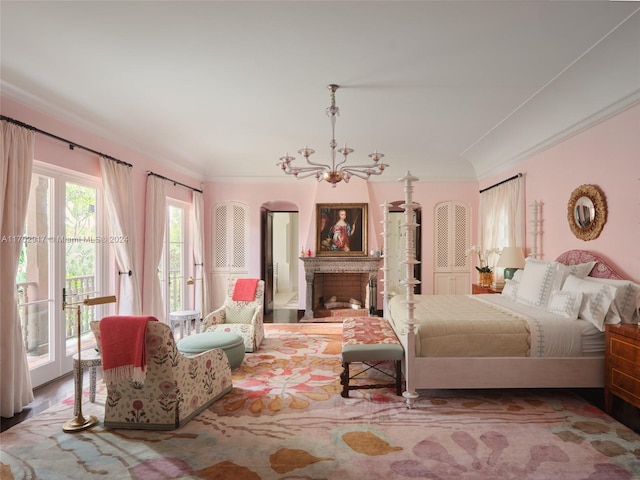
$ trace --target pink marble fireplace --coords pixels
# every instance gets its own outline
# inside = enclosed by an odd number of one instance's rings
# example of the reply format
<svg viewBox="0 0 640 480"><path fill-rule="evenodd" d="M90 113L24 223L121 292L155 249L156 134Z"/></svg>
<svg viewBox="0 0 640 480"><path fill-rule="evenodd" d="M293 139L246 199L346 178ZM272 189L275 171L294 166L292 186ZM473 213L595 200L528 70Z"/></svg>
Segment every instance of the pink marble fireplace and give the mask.
<svg viewBox="0 0 640 480"><path fill-rule="evenodd" d="M327 302L331 297L335 296L339 302L347 302L350 298L354 298L362 302L363 308L368 312L371 306L375 306L375 298L372 298L369 285L376 282L381 261L381 257L300 257L304 264L306 282L307 286L304 318L309 319L314 318L314 311L324 308L323 301Z"/></svg>

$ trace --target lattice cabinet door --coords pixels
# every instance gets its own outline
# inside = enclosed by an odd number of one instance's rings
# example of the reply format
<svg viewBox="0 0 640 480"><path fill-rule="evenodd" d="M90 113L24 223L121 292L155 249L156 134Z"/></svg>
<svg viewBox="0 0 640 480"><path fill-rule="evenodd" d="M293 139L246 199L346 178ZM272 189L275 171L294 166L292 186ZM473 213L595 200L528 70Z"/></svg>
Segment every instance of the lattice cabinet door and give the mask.
<svg viewBox="0 0 640 480"><path fill-rule="evenodd" d="M231 279L248 273L249 261L248 254L249 250L248 241L248 208L246 204L235 202L225 202L212 206L212 227L211 284L212 305L215 309L223 304L228 284Z"/></svg>
<svg viewBox="0 0 640 480"><path fill-rule="evenodd" d="M470 261L465 253L470 246L471 233L470 208L468 204L456 201L439 202L434 209L434 294L470 294Z"/></svg>
<svg viewBox="0 0 640 480"><path fill-rule="evenodd" d="M213 206L212 237L212 263L212 271L217 272L238 273L236 274L248 273L248 208L246 204L235 202L226 202Z"/></svg>

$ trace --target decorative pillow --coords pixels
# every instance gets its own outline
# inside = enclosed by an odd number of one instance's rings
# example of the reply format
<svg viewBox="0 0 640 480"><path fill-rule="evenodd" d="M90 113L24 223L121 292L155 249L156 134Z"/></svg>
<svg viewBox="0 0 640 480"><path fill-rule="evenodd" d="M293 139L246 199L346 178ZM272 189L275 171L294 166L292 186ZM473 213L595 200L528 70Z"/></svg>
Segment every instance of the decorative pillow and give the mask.
<svg viewBox="0 0 640 480"><path fill-rule="evenodd" d="M226 318L225 322L231 324L250 324L253 316L255 312L255 308L251 307L245 307L229 305L225 307Z"/></svg>
<svg viewBox="0 0 640 480"><path fill-rule="evenodd" d="M550 312L555 313L572 320L577 319L579 314L583 298L583 292L557 290L552 292L549 300L548 309Z"/></svg>
<svg viewBox="0 0 640 480"><path fill-rule="evenodd" d="M604 321L610 306L616 294L616 288L610 285L588 281L569 275L565 281L562 290L565 291L574 291L583 293L583 299L578 317L588 321L601 331L604 331Z"/></svg>
<svg viewBox="0 0 640 480"><path fill-rule="evenodd" d="M518 282L519 282L522 280L522 276L524 271L523 269L519 269L515 271L512 280Z"/></svg>
<svg viewBox="0 0 640 480"><path fill-rule="evenodd" d="M560 288L564 282L569 275L573 275L579 278L583 278L587 277L597 262L592 261L585 263L570 265L566 265L558 263L558 269L562 276Z"/></svg>
<svg viewBox="0 0 640 480"><path fill-rule="evenodd" d="M616 287L616 295L605 318L605 323L621 323L626 324L639 323L640 319L640 285L628 280L604 279L589 277L585 277L585 281L610 285Z"/></svg>
<svg viewBox="0 0 640 480"><path fill-rule="evenodd" d="M519 282L515 281L512 279L506 279L505 283L501 294L504 296L513 300L517 300L517 293Z"/></svg>
<svg viewBox="0 0 640 480"><path fill-rule="evenodd" d="M545 262L535 259L527 258L521 280L517 290L517 301L524 304L540 307L546 307L550 296L551 292L558 289L561 277L558 273L557 262Z"/></svg>

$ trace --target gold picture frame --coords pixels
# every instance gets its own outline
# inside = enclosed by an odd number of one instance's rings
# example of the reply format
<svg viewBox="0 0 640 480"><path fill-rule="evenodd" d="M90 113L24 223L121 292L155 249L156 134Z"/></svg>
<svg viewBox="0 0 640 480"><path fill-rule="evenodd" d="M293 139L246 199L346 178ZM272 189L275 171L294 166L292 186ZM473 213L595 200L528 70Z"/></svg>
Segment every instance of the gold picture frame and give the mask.
<svg viewBox="0 0 640 480"><path fill-rule="evenodd" d="M584 241L589 241L597 238L600 234L606 222L607 212L606 200L604 194L598 186L589 184L583 184L572 191L568 204L567 217L570 228L576 237Z"/></svg>
<svg viewBox="0 0 640 480"><path fill-rule="evenodd" d="M366 203L329 203L327 204L316 204L316 256L367 256L368 211Z"/></svg>

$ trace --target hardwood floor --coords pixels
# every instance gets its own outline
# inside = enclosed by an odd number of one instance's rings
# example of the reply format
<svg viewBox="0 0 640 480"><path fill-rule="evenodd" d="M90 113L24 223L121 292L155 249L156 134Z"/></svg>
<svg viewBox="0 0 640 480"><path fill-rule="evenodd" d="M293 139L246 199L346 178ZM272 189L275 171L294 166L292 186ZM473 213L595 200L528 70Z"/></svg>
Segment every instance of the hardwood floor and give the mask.
<svg viewBox="0 0 640 480"><path fill-rule="evenodd" d="M73 373L69 373L50 382L34 389L34 401L30 404L21 412L9 418L4 417L0 417L0 433L24 421L29 418L38 414L50 407L74 395L74 386ZM266 315L264 319L265 323L296 323L302 317L303 312L292 309L274 309L272 314ZM84 374L83 385L89 385L89 373L87 370Z"/></svg>

